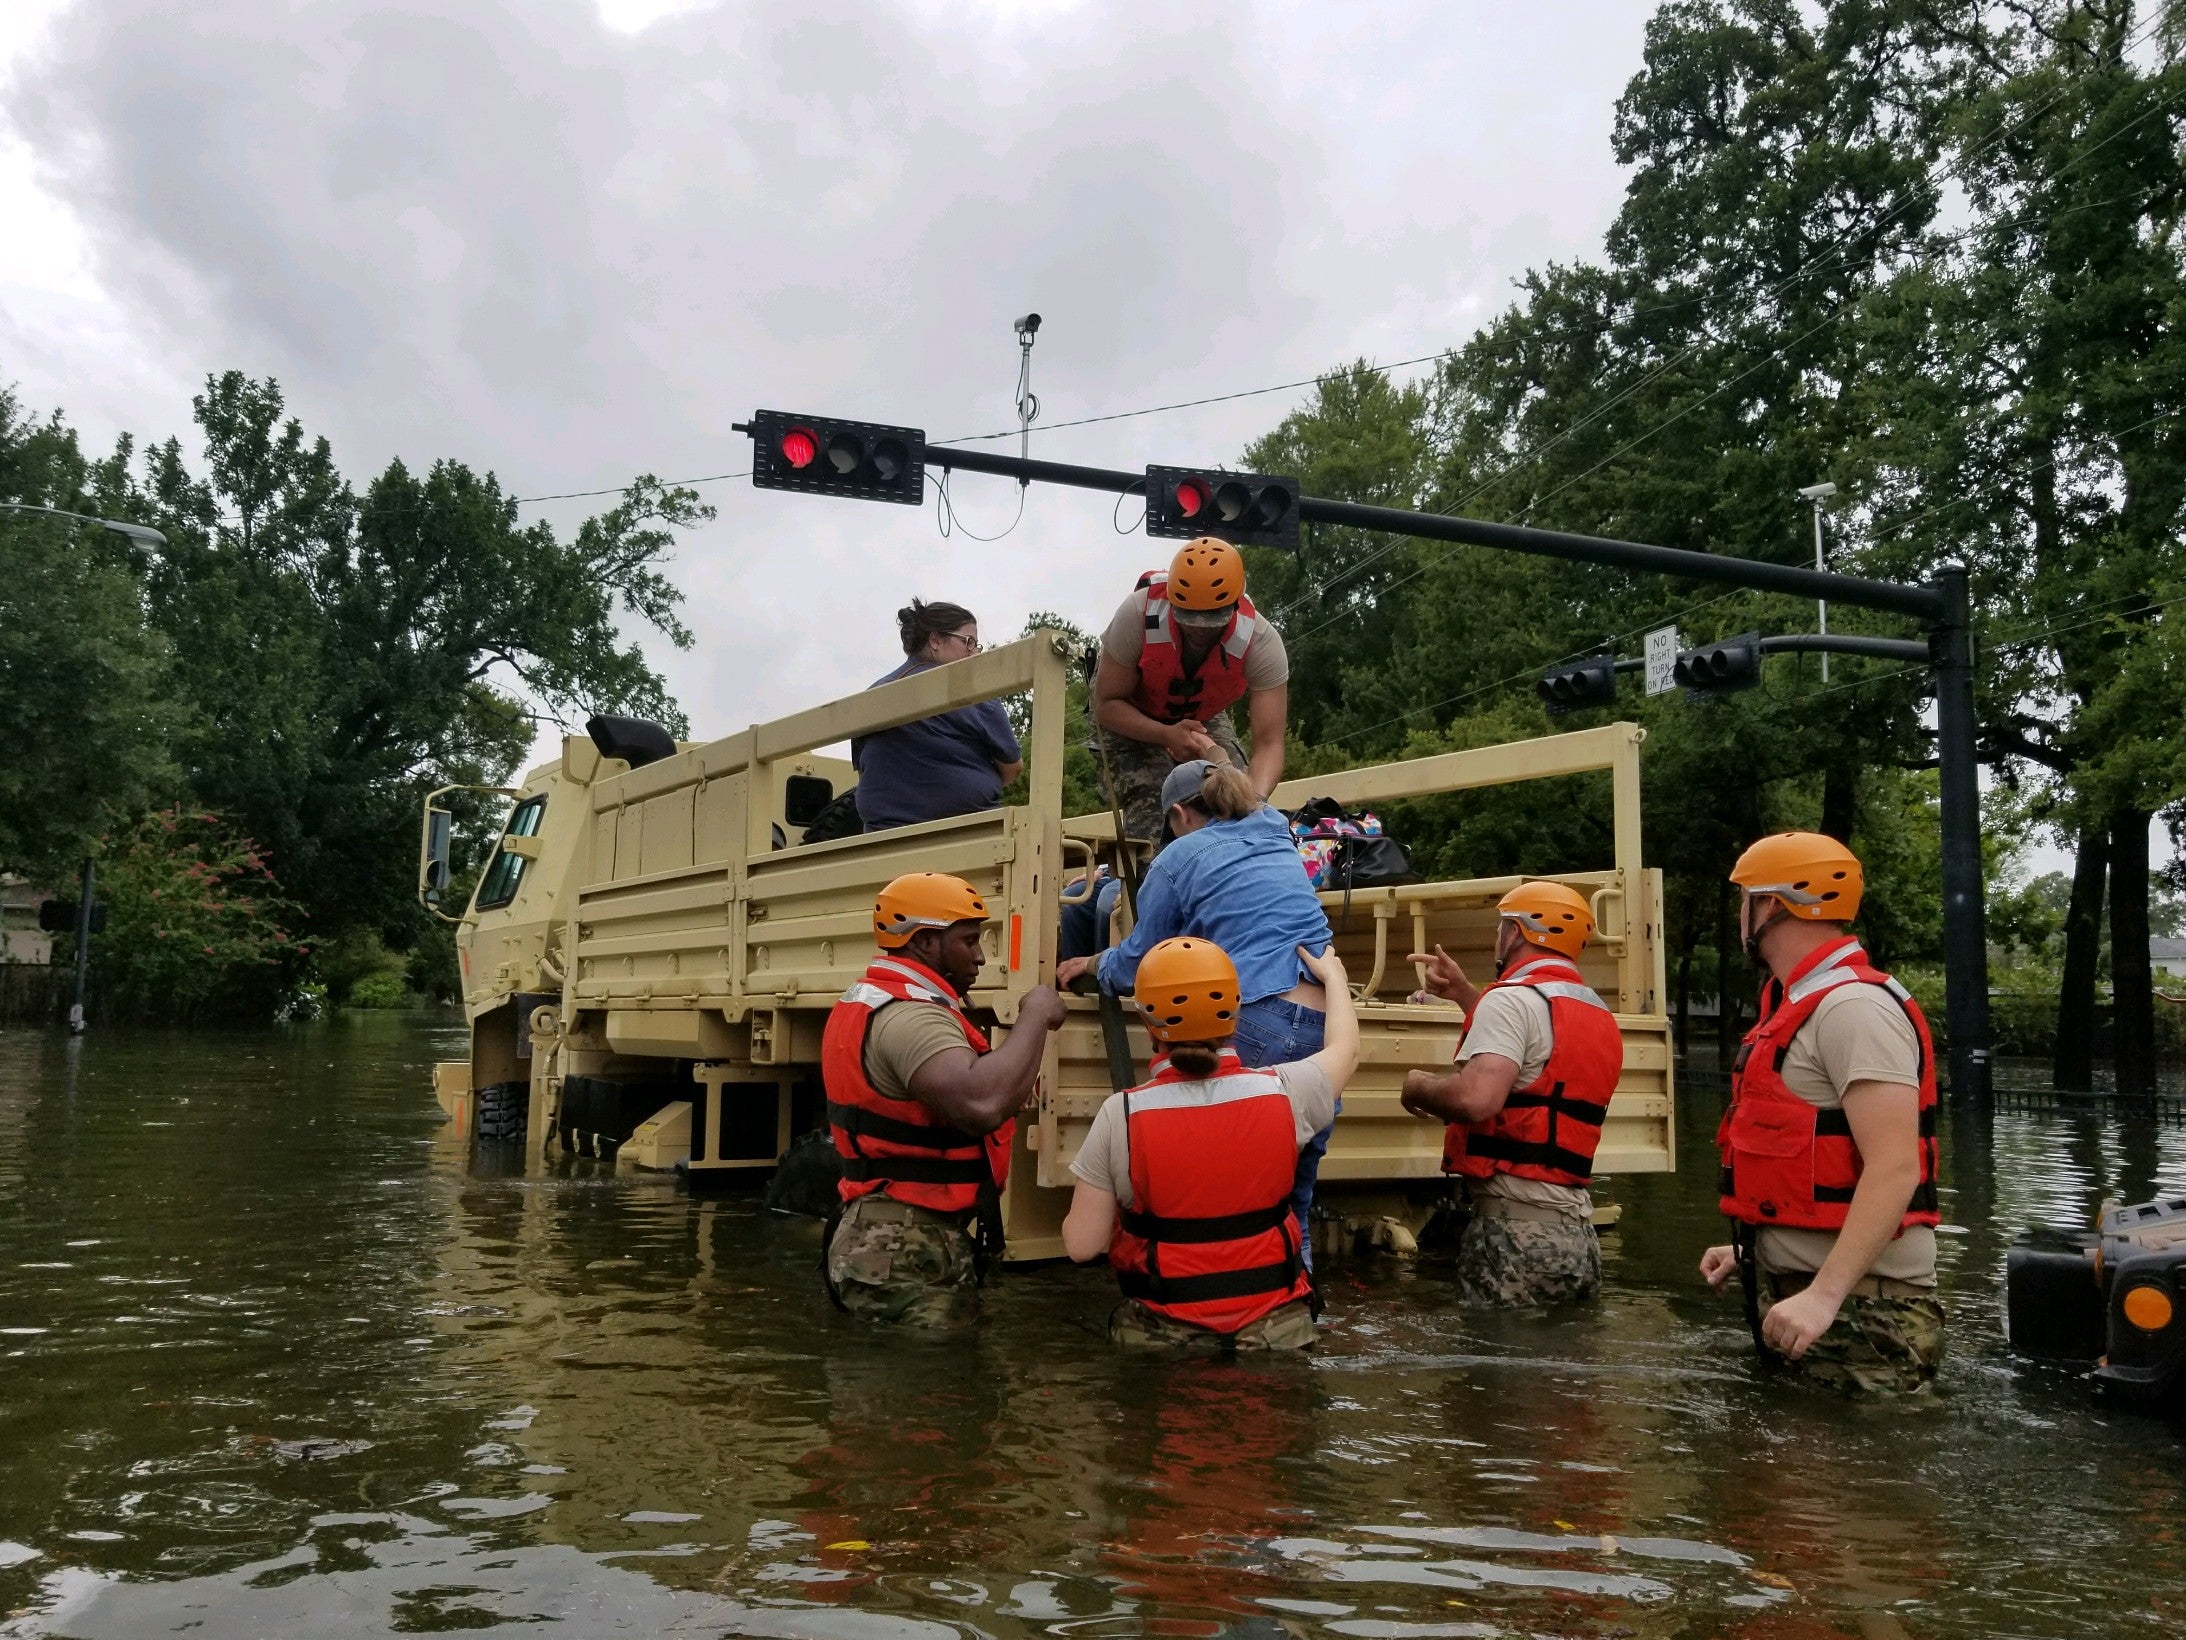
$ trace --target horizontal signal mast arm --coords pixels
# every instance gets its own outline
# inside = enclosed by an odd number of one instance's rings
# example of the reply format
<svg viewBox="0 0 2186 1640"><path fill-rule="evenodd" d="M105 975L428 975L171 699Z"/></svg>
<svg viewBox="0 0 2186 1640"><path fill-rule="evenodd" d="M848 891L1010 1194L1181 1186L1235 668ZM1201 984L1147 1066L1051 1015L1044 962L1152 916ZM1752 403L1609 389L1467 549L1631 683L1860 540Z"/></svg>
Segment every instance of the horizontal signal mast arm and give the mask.
<svg viewBox="0 0 2186 1640"><path fill-rule="evenodd" d="M1894 583L1749 559L1387 507L1301 496L1297 514L1302 520L1620 567L1633 571L1723 583L1903 614L1931 624L1946 618L1943 596L1932 586ZM1145 475L928 444L924 453L928 465L1122 494L1143 488Z"/></svg>
<svg viewBox="0 0 2186 1640"><path fill-rule="evenodd" d="M1761 637L1758 647L1763 654L1797 652L1846 654L1927 664L1934 659L1930 644L1922 641L1832 634L1796 634Z"/></svg>

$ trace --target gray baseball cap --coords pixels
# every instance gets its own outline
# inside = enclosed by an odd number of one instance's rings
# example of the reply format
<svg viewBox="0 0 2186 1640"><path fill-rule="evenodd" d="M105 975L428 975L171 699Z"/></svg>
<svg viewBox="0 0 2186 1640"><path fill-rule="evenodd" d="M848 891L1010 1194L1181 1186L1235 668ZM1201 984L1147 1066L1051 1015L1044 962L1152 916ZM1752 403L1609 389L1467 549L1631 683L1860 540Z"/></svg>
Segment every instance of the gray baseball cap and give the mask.
<svg viewBox="0 0 2186 1640"><path fill-rule="evenodd" d="M1191 801L1199 795L1208 773L1215 765L1209 760L1197 759L1178 764L1165 779L1161 789L1160 800L1164 815L1177 804Z"/></svg>

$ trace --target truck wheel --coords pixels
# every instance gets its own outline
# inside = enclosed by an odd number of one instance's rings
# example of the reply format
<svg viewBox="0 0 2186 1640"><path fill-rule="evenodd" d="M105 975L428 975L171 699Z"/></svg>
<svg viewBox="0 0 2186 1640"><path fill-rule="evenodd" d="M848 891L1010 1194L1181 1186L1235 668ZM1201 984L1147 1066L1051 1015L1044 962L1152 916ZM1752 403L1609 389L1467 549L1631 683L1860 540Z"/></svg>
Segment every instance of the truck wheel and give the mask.
<svg viewBox="0 0 2186 1640"><path fill-rule="evenodd" d="M524 1138L528 1114L529 1083L512 1081L490 1085L479 1090L475 1097L475 1133L478 1141L498 1143L519 1142Z"/></svg>

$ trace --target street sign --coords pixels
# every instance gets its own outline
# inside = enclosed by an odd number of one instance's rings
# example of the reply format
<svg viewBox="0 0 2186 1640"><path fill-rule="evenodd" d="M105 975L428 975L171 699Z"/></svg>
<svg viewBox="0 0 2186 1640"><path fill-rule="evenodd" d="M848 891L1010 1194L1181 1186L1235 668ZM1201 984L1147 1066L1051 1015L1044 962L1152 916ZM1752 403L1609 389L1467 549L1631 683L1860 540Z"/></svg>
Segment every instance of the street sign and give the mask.
<svg viewBox="0 0 2186 1640"><path fill-rule="evenodd" d="M1668 692L1676 686L1675 665L1680 646L1679 636L1675 626L1653 630L1647 634L1645 640L1645 694L1650 697Z"/></svg>

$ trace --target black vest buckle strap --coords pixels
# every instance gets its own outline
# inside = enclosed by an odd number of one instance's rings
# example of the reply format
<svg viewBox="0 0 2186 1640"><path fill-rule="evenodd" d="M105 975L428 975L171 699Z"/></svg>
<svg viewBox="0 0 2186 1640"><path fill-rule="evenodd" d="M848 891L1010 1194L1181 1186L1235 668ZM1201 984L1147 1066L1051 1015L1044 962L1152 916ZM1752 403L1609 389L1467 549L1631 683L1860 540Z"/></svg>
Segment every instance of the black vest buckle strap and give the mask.
<svg viewBox="0 0 2186 1640"><path fill-rule="evenodd" d="M1179 1244L1205 1244L1242 1239L1282 1227L1291 1214L1290 1201L1286 1198L1263 1209L1222 1216L1194 1218L1171 1218L1123 1208L1119 1219L1124 1230L1151 1242Z"/></svg>
<svg viewBox="0 0 2186 1640"><path fill-rule="evenodd" d="M854 1136L887 1143L938 1151L972 1147L981 1143L978 1138L948 1127L902 1121L864 1108L830 1100L826 1106L829 1122Z"/></svg>
<svg viewBox="0 0 2186 1640"><path fill-rule="evenodd" d="M1195 1275L1174 1276L1120 1269L1116 1272L1121 1290L1126 1297L1159 1304L1188 1304L1254 1296L1289 1289L1297 1280L1297 1264L1287 1258L1283 1263Z"/></svg>
<svg viewBox="0 0 2186 1640"><path fill-rule="evenodd" d="M1468 1154L1517 1165L1530 1165L1550 1167L1586 1178L1592 1173L1592 1157L1552 1143L1523 1141L1499 1134L1474 1132L1467 1139Z"/></svg>
<svg viewBox="0 0 2186 1640"><path fill-rule="evenodd" d="M957 1159L937 1157L893 1156L875 1157L858 1156L842 1158L843 1177L854 1184L876 1179L918 1184L949 1185L953 1184L992 1185L991 1170L983 1157Z"/></svg>

